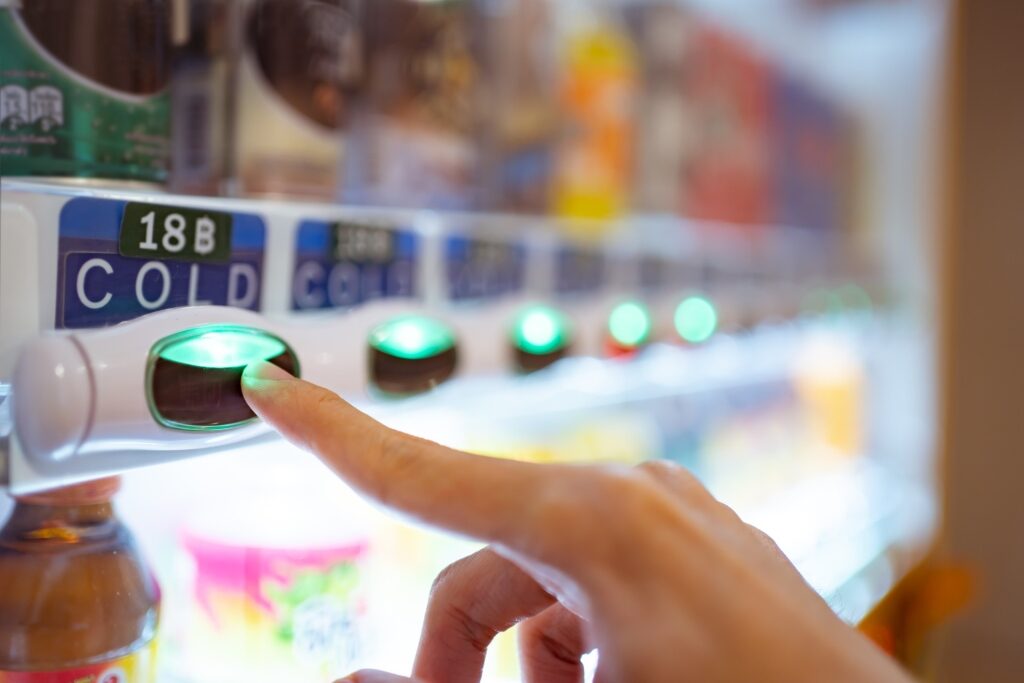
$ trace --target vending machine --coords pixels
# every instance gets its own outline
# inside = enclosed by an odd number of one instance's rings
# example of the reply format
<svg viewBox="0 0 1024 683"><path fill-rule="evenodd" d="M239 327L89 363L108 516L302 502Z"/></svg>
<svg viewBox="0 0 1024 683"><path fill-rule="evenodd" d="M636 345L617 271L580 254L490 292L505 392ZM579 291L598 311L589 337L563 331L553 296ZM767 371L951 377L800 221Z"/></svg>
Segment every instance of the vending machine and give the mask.
<svg viewBox="0 0 1024 683"><path fill-rule="evenodd" d="M107 46L153 67L141 76L116 60L80 63L104 31L84 2L77 34L52 30L53 2L0 3L0 486L0 681L214 683L333 680L359 668L409 669L429 588L438 571L477 545L392 516L361 499L313 456L285 442L258 419L241 396L241 374L260 360L323 386L389 426L487 457L568 463L672 460L689 469L747 521L768 533L841 618L856 625L928 554L938 526L937 496L928 438L907 434L895 414L918 409L891 389L927 386L927 369L903 361L926 345L927 331L901 305L900 283L876 252L857 247L843 221L850 180L839 158L853 126L841 108L745 42L676 3L573 4L547 23L542 4L316 1L299 6L270 0L125 3ZM536 114L520 137L468 108L488 89ZM551 50L565 68L543 76L477 44L505 26L509 51ZM628 125L632 106L646 120L685 120L672 155ZM488 652L486 680L517 680L514 638L503 633ZM647 202L628 210L629 178L659 179ZM666 57L663 20L686 35L684 50ZM310 60L295 60L274 41L297 35ZM592 152L616 171L596 177L577 161ZM497 62L517 87L480 77ZM603 150L599 128L614 118L614 150ZM545 93L570 99L561 122ZM597 212L572 197L615 199ZM554 31L542 41L528 26Z"/></svg>

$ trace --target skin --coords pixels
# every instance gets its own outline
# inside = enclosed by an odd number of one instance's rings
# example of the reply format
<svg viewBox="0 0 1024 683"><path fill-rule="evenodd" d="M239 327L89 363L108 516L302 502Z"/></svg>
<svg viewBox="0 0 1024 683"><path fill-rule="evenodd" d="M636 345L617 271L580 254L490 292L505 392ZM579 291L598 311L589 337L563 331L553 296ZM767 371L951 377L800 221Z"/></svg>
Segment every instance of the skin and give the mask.
<svg viewBox="0 0 1024 683"><path fill-rule="evenodd" d="M911 679L867 639L840 621L805 582L771 540L712 497L689 472L670 463L654 461L636 467L544 465L478 457L392 430L364 415L330 391L294 378L271 364L250 365L243 377L243 394L256 413L291 442L317 455L352 487L389 508L435 526L486 541L490 546L447 567L434 583L411 679L377 671L358 671L343 680L364 683L407 681L454 683L479 681L488 644L496 634L518 623L524 678L527 682L566 683L583 680L580 656L596 647L600 652L597 681L724 683L906 683Z"/></svg>

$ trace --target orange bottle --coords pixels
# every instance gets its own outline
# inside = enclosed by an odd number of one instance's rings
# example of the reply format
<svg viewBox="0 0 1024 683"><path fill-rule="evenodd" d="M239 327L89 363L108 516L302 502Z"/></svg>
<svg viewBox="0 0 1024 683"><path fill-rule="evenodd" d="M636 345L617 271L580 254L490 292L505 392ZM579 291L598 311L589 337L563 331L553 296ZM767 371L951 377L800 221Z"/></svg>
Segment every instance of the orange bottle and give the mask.
<svg viewBox="0 0 1024 683"><path fill-rule="evenodd" d="M155 680L154 641L158 619L160 594L157 583L142 560L129 531L114 515L111 500L120 485L119 478L109 478L17 498L15 507L0 532L0 683L150 683Z"/></svg>

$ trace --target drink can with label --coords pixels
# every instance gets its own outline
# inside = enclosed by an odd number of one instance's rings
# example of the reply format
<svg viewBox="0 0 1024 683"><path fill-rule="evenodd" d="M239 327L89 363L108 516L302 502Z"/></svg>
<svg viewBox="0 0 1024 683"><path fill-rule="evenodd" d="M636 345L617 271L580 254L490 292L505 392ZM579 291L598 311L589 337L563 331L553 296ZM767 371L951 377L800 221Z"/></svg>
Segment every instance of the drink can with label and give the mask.
<svg viewBox="0 0 1024 683"><path fill-rule="evenodd" d="M480 2L473 0L446 0L442 2L421 2L414 0L373 0L364 6L364 32L366 59L364 83L352 105L352 127L340 185L342 198L351 203L445 210L475 208L480 202L481 162L478 137L481 123L481 77L479 19Z"/></svg>
<svg viewBox="0 0 1024 683"><path fill-rule="evenodd" d="M247 0L241 30L242 47L237 71L234 129L234 170L241 194L273 195L331 199L335 195L352 89L358 85L362 72L362 39L359 0Z"/></svg>
<svg viewBox="0 0 1024 683"><path fill-rule="evenodd" d="M543 213L549 208L555 145L557 141L559 114L557 96L557 37L551 0L492 0L480 5L481 63L480 98L489 105L486 114L481 113L481 146L483 155L481 174L484 186L480 209Z"/></svg>
<svg viewBox="0 0 1024 683"><path fill-rule="evenodd" d="M0 1L0 176L40 176L162 183L167 177L170 122L168 85L171 44L171 0L60 0Z"/></svg>
<svg viewBox="0 0 1024 683"><path fill-rule="evenodd" d="M171 137L169 189L177 193L217 195L225 191L229 175L231 148L230 132L234 113L233 85L239 48L239 4L234 0L184 0L175 5L173 28L174 53L170 80L172 132Z"/></svg>

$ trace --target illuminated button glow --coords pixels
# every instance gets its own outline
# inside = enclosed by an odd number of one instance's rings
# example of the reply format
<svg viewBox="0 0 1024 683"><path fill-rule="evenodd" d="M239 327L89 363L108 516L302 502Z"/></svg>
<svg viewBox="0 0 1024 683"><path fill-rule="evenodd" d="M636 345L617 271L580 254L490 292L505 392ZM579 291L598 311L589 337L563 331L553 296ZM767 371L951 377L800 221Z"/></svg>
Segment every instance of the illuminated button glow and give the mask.
<svg viewBox="0 0 1024 683"><path fill-rule="evenodd" d="M621 346L629 348L639 346L645 343L650 336L652 329L652 321L648 309L641 303L634 301L628 301L619 304L612 310L608 322L608 330L613 340Z"/></svg>
<svg viewBox="0 0 1024 683"><path fill-rule="evenodd" d="M674 316L675 328L682 339L695 344L703 342L710 338L718 327L718 315L712 303L705 298L698 296L693 296L685 299L677 306Z"/></svg>
<svg viewBox="0 0 1024 683"><path fill-rule="evenodd" d="M253 362L269 360L285 352L288 348L281 340L249 328L233 327L216 327L195 336L188 336L166 343L157 354L161 359L189 366L212 368L225 368L244 367Z"/></svg>
<svg viewBox="0 0 1024 683"><path fill-rule="evenodd" d="M413 360L423 359L438 355L453 348L456 340L450 328L438 320L423 316L414 316L410 315L397 318L380 325L370 333L369 342L374 349L398 358Z"/></svg>
<svg viewBox="0 0 1024 683"><path fill-rule="evenodd" d="M549 306L537 305L528 308L521 312L514 322L513 333L514 342L519 349L525 352L533 354L547 354L555 352L567 346L569 341L569 324L565 316L557 310Z"/></svg>
<svg viewBox="0 0 1024 683"><path fill-rule="evenodd" d="M156 421L168 429L203 431L230 429L252 423L256 418L241 393L241 377L247 365L261 361L270 362L299 377L299 363L294 353L283 340L267 332L254 328L236 325L207 325L182 331L158 341L151 350L147 367L146 383L147 399L150 411Z"/></svg>

